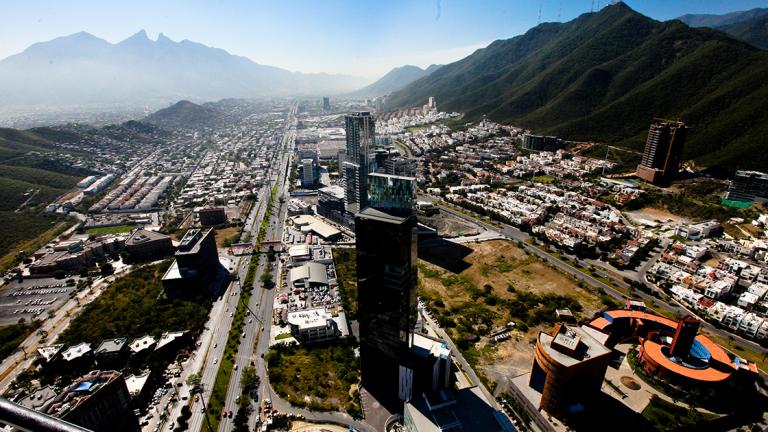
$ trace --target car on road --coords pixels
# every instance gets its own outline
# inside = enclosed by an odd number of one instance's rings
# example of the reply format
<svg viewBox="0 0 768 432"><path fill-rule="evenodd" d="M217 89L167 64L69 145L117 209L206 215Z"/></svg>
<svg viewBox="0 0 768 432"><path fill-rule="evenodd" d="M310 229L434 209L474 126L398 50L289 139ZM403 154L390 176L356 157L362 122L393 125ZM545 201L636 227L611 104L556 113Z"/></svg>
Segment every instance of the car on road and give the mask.
<svg viewBox="0 0 768 432"><path fill-rule="evenodd" d="M218 344L216 343L214 343L213 348L216 349Z"/></svg>
<svg viewBox="0 0 768 432"><path fill-rule="evenodd" d="M217 358L214 358L213 364L217 364L218 360Z"/></svg>

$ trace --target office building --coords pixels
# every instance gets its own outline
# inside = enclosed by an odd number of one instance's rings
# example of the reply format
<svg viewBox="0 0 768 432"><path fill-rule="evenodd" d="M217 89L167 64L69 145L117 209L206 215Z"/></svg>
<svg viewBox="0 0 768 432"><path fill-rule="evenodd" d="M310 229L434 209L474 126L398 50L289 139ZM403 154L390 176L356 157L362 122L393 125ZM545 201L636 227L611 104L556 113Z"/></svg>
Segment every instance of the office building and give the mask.
<svg viewBox="0 0 768 432"><path fill-rule="evenodd" d="M756 171L737 171L728 189L727 196L727 200L751 202L759 202L763 203L768 202L768 174Z"/></svg>
<svg viewBox="0 0 768 432"><path fill-rule="evenodd" d="M346 210L355 214L361 207L359 206L360 196L360 189L359 185L360 175L360 169L359 165L349 161L345 161L342 166L344 190L345 204Z"/></svg>
<svg viewBox="0 0 768 432"><path fill-rule="evenodd" d="M354 215L346 211L345 202L345 188L335 185L322 188L318 190L317 214L332 221L351 228L354 224Z"/></svg>
<svg viewBox="0 0 768 432"><path fill-rule="evenodd" d="M525 149L539 151L555 151L564 148L564 143L562 139L552 136L541 136L529 134L525 134L523 137L523 146Z"/></svg>
<svg viewBox="0 0 768 432"><path fill-rule="evenodd" d="M415 179L411 177L405 177L385 174L371 173L368 179L369 185L368 198L369 206L388 213L393 214L405 215L412 214L414 210L416 196Z"/></svg>
<svg viewBox="0 0 768 432"><path fill-rule="evenodd" d="M94 371L76 381L66 388L48 403L42 407L41 412L91 430L95 432L111 432L129 430L136 426L136 419L132 412L130 405L130 396L124 379L121 373L116 371Z"/></svg>
<svg viewBox="0 0 768 432"><path fill-rule="evenodd" d="M316 159L306 158L301 160L300 164L301 168L301 172L300 183L302 188L312 188L316 186L319 179L319 166Z"/></svg>
<svg viewBox="0 0 768 432"><path fill-rule="evenodd" d="M408 177L416 177L416 162L411 159L396 157L391 157L383 162L383 173L393 175Z"/></svg>
<svg viewBox="0 0 768 432"><path fill-rule="evenodd" d="M413 371L409 363L409 352L417 316L416 286L417 278L417 240L416 217L412 215L403 217L388 214L372 208L365 208L355 216L356 251L358 286L358 308L362 378L363 386L375 396L385 406L396 406L399 400L408 400L413 386Z"/></svg>
<svg viewBox="0 0 768 432"><path fill-rule="evenodd" d="M198 215L200 223L203 227L207 227L222 224L227 222L227 218L226 213L224 208L220 207L214 207L212 208L203 208L198 211Z"/></svg>
<svg viewBox="0 0 768 432"><path fill-rule="evenodd" d="M328 111L330 111L331 108L330 99L329 97L323 97L323 110Z"/></svg>
<svg viewBox="0 0 768 432"><path fill-rule="evenodd" d="M150 231L142 229L138 229L133 231L125 242L125 247L127 252L132 260L149 260L154 259L168 255L173 251L173 246L170 237L161 233L154 231Z"/></svg>
<svg viewBox="0 0 768 432"><path fill-rule="evenodd" d="M209 229L205 232L199 229L190 229L186 233L179 244L174 261L161 280L167 293L176 294L187 288L200 288L206 285L213 279L221 266L219 262L213 229Z"/></svg>
<svg viewBox="0 0 768 432"><path fill-rule="evenodd" d="M587 326L607 335L606 346L610 347L630 337L637 337L639 341L638 363L648 375L662 378L676 385L698 387L705 385L714 388L735 379L752 386L758 375L756 364L731 355L727 351L703 334L697 334L699 323L695 318L687 317L679 322L657 315L637 310L607 310L597 315Z"/></svg>
<svg viewBox="0 0 768 432"><path fill-rule="evenodd" d="M405 432L514 432L516 429L506 415L493 407L492 402L487 400L478 387L473 387L455 391L447 391L438 393L424 394L406 403L403 412L403 426Z"/></svg>
<svg viewBox="0 0 768 432"><path fill-rule="evenodd" d="M348 164L357 164L356 181L351 182L352 186L356 187L357 192L346 199L348 203L354 203L358 204L360 209L367 207L367 178L370 171L371 160L375 145L375 118L368 112L359 112L345 116L346 144L346 159L345 166ZM350 184L347 174L351 172L345 168L345 181ZM351 186L347 186L348 192Z"/></svg>
<svg viewBox="0 0 768 432"><path fill-rule="evenodd" d="M668 185L675 177L681 168L683 147L687 136L687 127L683 122L663 120L651 124L641 161L637 168L636 175L647 182L657 185Z"/></svg>
<svg viewBox="0 0 768 432"><path fill-rule="evenodd" d="M298 340L305 343L310 343L326 341L338 337L339 333L337 326L331 315L323 308L314 308L316 309L301 310L288 313L287 321L291 328L291 334Z"/></svg>
<svg viewBox="0 0 768 432"><path fill-rule="evenodd" d="M604 346L602 342L595 338L591 332L580 327L558 322L551 333L540 332L536 344L533 363L529 381L529 393L535 393L535 406L558 418L563 418L582 409L600 393L610 357L611 350Z"/></svg>

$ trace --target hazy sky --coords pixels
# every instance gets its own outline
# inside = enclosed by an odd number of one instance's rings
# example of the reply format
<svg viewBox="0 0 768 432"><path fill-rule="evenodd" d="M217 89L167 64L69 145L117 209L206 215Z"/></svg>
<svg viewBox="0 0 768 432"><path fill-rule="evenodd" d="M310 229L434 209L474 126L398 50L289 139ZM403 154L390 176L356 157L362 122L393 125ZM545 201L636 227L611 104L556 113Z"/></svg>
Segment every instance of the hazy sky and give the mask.
<svg viewBox="0 0 768 432"><path fill-rule="evenodd" d="M412 64L424 67L434 63L446 63L457 60L497 39L507 38L520 34L541 21L567 21L595 6L604 6L608 0L401 0L357 1L325 0L303 1L286 0L198 1L187 0L63 1L24 0L19 2L3 2L0 24L0 58L20 52L33 43L85 30L114 44L144 28L153 39L161 32L174 40L188 39L248 57L256 62L304 72L344 73L376 78L396 66ZM720 13L768 6L768 0L626 0L632 8L655 19L665 20L687 13Z"/></svg>

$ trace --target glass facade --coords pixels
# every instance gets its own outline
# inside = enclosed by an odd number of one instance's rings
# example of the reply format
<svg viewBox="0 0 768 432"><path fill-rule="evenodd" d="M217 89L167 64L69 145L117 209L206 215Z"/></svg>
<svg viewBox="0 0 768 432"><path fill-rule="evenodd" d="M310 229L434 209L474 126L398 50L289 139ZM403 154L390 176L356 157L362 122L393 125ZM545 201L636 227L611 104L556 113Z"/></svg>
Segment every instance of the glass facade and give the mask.
<svg viewBox="0 0 768 432"><path fill-rule="evenodd" d="M409 214L413 212L416 197L415 178L374 173L369 175L368 182L368 204L372 207L385 211L392 212L399 214Z"/></svg>

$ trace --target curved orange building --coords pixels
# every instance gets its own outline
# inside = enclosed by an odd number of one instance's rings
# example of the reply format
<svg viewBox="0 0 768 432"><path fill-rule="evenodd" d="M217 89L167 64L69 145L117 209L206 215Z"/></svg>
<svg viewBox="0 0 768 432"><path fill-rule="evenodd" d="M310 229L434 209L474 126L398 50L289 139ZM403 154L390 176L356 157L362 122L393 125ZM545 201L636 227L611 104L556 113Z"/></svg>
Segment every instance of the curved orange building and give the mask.
<svg viewBox="0 0 768 432"><path fill-rule="evenodd" d="M708 384L724 382L740 371L757 374L756 366L730 353L707 337L698 333L699 321L692 317L687 317L678 322L656 315L636 310L609 310L603 312L587 325L609 335L607 343L610 347L624 340L637 337L639 341L639 362L645 372L652 376L660 376L671 381L689 384Z"/></svg>

